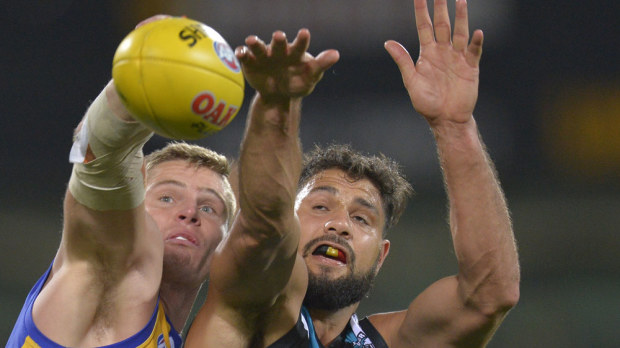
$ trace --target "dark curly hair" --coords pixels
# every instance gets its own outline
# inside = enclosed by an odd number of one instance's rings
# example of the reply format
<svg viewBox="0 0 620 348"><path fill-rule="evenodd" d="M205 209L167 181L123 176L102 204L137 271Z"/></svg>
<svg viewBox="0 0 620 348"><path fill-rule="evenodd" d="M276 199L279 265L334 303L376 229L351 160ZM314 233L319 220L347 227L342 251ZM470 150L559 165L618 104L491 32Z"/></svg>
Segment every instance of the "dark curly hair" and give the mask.
<svg viewBox="0 0 620 348"><path fill-rule="evenodd" d="M325 148L315 145L315 148L304 155L304 162L298 186L299 190L310 181L312 177L325 170L334 168L342 170L354 180L367 178L376 186L380 193L386 218L383 234L385 238L387 230L395 225L404 211L408 199L413 193L412 187L405 178L398 163L382 154L376 155L367 155L355 150L349 144L332 144Z"/></svg>

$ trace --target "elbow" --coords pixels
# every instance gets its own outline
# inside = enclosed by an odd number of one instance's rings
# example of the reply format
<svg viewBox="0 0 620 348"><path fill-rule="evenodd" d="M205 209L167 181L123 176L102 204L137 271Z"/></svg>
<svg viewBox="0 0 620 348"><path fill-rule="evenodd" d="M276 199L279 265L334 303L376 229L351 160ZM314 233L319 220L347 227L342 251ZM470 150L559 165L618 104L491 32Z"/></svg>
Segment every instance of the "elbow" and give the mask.
<svg viewBox="0 0 620 348"><path fill-rule="evenodd" d="M507 311L516 306L519 300L520 296L520 269L518 263L515 263L511 271L507 272L508 276L505 277L501 283L502 285L498 291L499 295L499 303L501 303L503 308Z"/></svg>
<svg viewBox="0 0 620 348"><path fill-rule="evenodd" d="M512 308L516 306L519 300L520 296L520 282L518 279L512 283L505 291L505 301L504 301L509 308Z"/></svg>
<svg viewBox="0 0 620 348"><path fill-rule="evenodd" d="M519 299L520 295L520 290L518 282L506 287L500 291L497 292L493 301L493 305L485 314L493 316L504 315L518 304Z"/></svg>
<svg viewBox="0 0 620 348"><path fill-rule="evenodd" d="M294 208L295 196L294 190L288 190L279 185L251 185L250 189L246 188L240 190L239 197L239 205L241 214L250 225L256 230L262 230L276 232L282 230L288 230L291 218L295 216ZM252 187L260 187L260 190L253 190Z"/></svg>
<svg viewBox="0 0 620 348"><path fill-rule="evenodd" d="M474 308L486 317L501 317L517 305L520 297L520 278L518 271L507 277L495 277L488 275L484 280L477 282L477 286L469 287L470 291L466 291L465 296L465 302L472 308Z"/></svg>
<svg viewBox="0 0 620 348"><path fill-rule="evenodd" d="M509 311L517 305L520 297L520 291L519 280L511 281L505 283L491 289L487 300L482 302L483 304L479 307L486 316L492 317L503 316Z"/></svg>
<svg viewBox="0 0 620 348"><path fill-rule="evenodd" d="M466 305L478 313L487 320L495 321L495 320L503 318L509 311L517 305L519 298L519 291L518 286L509 290L505 289L502 293L496 292L489 296L485 296L466 300Z"/></svg>
<svg viewBox="0 0 620 348"><path fill-rule="evenodd" d="M241 208L240 213L237 217L237 223L243 226L244 230L253 235L260 240L266 239L273 241L283 239L299 230L299 222L292 208L288 210L284 209L259 209L255 207L251 207L246 209Z"/></svg>
<svg viewBox="0 0 620 348"><path fill-rule="evenodd" d="M244 211L242 207L237 221L243 222L243 226L246 234L251 235L260 240L266 239L275 241L286 238L291 234L299 230L299 223L295 214L292 208L288 210L284 209L248 209Z"/></svg>
<svg viewBox="0 0 620 348"><path fill-rule="evenodd" d="M502 316L517 305L520 297L520 267L516 256L508 258L504 257L506 253L493 252L489 252L475 262L460 265L462 271L459 273L459 282L463 287L463 294L465 301L485 315L490 316Z"/></svg>

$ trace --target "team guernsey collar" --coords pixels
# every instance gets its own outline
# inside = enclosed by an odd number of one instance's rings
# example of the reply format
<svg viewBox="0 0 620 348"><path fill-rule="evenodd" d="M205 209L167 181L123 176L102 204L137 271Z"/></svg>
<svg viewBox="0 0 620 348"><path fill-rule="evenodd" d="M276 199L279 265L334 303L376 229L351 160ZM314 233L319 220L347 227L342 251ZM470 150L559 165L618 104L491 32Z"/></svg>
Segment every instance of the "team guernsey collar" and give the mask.
<svg viewBox="0 0 620 348"><path fill-rule="evenodd" d="M358 318L356 314L353 314L341 337L344 336L344 341L349 347L349 343L353 348L375 348L375 346L367 335L360 326ZM316 332L314 328L312 320L306 307L302 307L301 312L302 314L301 319L305 329L308 334L308 338L310 342L310 348L323 348L323 346L316 337Z"/></svg>

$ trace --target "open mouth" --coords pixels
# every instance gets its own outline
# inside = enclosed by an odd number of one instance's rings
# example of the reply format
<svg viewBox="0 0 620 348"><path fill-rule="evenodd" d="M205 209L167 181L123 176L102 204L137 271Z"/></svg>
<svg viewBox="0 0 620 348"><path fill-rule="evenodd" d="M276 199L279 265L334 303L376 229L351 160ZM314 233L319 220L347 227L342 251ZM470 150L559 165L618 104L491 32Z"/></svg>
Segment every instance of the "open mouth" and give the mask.
<svg viewBox="0 0 620 348"><path fill-rule="evenodd" d="M346 254L341 250L328 245L320 245L319 247L315 249L312 255L316 255L325 257L331 259L336 260L342 263L346 264Z"/></svg>
<svg viewBox="0 0 620 348"><path fill-rule="evenodd" d="M190 235L183 233L179 233L181 234L177 234L173 235L166 239L166 241L173 241L178 242L182 244L186 244L197 245L197 240Z"/></svg>

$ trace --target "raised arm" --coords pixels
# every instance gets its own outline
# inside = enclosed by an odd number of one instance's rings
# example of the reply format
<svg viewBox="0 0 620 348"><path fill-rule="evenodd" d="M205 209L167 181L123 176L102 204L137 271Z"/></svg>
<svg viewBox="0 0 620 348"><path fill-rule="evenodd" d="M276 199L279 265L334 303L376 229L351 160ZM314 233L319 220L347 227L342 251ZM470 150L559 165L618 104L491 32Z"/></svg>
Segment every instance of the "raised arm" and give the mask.
<svg viewBox="0 0 620 348"><path fill-rule="evenodd" d="M118 99L114 86L111 82L93 102L76 131L75 142L71 152L71 159L74 165L64 203L64 217L62 240L45 285L35 302L32 313L38 328L51 339L65 346L96 346L113 343L138 331L145 325L155 306L161 273L161 257L163 250L158 229L148 229L143 203L144 191L142 168L142 147L152 133L141 125L133 121ZM102 305L108 314L113 312L115 317L106 317Z"/></svg>
<svg viewBox="0 0 620 348"><path fill-rule="evenodd" d="M473 114L478 92L479 63L482 51L483 34L479 29L474 32L470 43L466 0L457 0L455 26L452 38L446 0L435 0L434 27L425 0L414 0L416 21L420 44L420 54L416 64L401 45L393 41L386 42L385 47L397 64L414 107L429 123L435 138L449 201L451 231L459 268L458 274L435 282L412 302L406 314L395 315L386 324L394 346L450 346L473 347L485 344L510 308L516 304L519 294L519 264L508 209L493 166L480 137Z"/></svg>
<svg viewBox="0 0 620 348"><path fill-rule="evenodd" d="M251 103L240 155L238 191L240 209L229 235L220 245L212 260L208 296L189 331L186 343L187 347L223 346L232 347L248 346L266 331L265 325L272 325L266 316L281 316L290 299L279 297L285 292L290 295L290 283L298 283L300 302L305 290L305 282L290 281L293 274L307 280L305 265L296 261L299 236L299 224L294 212L294 204L301 167L301 146L298 133L302 98L311 93L325 71L339 59L338 51L327 50L314 57L307 52L310 36L309 30L301 29L292 43L287 42L285 34L279 31L273 34L270 44L266 44L255 36L247 37L245 46L237 48L236 54L241 62L246 80L257 91ZM292 314L285 320L276 322L285 333L298 319ZM294 309L299 311L300 303ZM277 328L274 334L281 334Z"/></svg>
<svg viewBox="0 0 620 348"><path fill-rule="evenodd" d="M311 93L325 71L339 59L338 51L327 50L314 57L308 53L310 34L308 30L302 28L291 43L287 42L285 34L279 31L273 34L270 44L266 44L254 35L246 39L246 46L238 48L236 53L242 64L245 77L256 92L251 105L241 149L239 169L239 196L240 212L229 236L214 257L211 269L210 293L220 293L222 302L241 307L260 308L264 305L272 303L288 282L295 262L299 235L298 221L294 213L294 206L297 184L301 168L301 147L298 134L302 98Z"/></svg>

